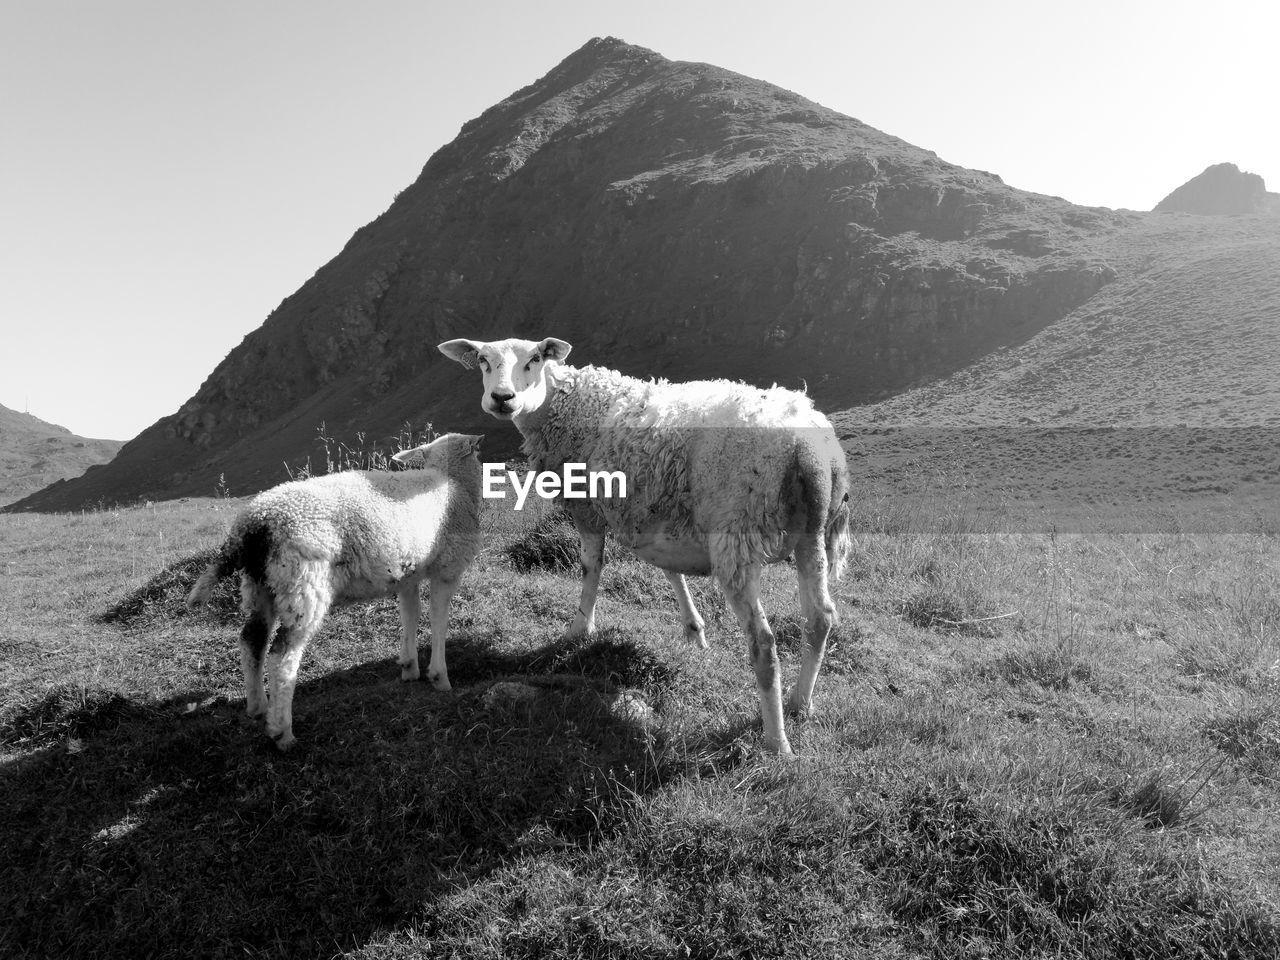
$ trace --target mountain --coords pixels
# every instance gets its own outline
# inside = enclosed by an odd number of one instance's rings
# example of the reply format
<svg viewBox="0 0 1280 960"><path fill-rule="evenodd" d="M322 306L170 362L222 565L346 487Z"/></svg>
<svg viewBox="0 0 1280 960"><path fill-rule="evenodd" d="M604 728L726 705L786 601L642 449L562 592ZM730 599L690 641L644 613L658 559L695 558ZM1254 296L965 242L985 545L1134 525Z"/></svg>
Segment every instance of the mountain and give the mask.
<svg viewBox="0 0 1280 960"><path fill-rule="evenodd" d="M1222 163L1211 166L1176 189L1158 203L1154 209L1157 213L1182 212L1203 215L1225 215L1236 216L1266 209L1274 195L1268 194L1263 177L1242 171L1233 163Z"/></svg>
<svg viewBox="0 0 1280 960"><path fill-rule="evenodd" d="M123 445L120 441L83 438L75 435L65 428L0 405L0 504L7 504L52 484L80 476L89 468L108 462Z"/></svg>
<svg viewBox="0 0 1280 960"><path fill-rule="evenodd" d="M437 355L434 344L449 337L558 336L575 344L574 362L608 363L630 373L683 379L718 376L806 387L824 409L838 410L883 399L918 383L944 378L985 356L1027 342L1120 279L1118 259L1132 272L1153 269L1125 255L1129 236L1142 239L1153 215L1085 207L1012 188L992 174L965 168L787 91L707 64L676 62L612 38L592 40L536 82L486 111L428 160L419 177L220 363L190 400L128 443L108 467L24 500L17 509L63 509L87 502L212 493L221 474L233 494L245 494L285 479L283 464L317 454L316 430L352 443L358 431L376 440L409 425L488 433L487 457L515 452L517 432L479 412L477 377ZM1192 243L1199 228L1175 213L1170 234Z"/></svg>

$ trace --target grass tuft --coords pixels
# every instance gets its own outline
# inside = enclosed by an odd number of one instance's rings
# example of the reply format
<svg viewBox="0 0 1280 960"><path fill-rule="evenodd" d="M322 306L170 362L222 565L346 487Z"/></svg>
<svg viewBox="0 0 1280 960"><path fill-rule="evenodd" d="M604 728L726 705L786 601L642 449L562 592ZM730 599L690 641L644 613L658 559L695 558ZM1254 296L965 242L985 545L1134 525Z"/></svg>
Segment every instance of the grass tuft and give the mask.
<svg viewBox="0 0 1280 960"><path fill-rule="evenodd" d="M1097 683L1094 666L1069 645L1061 644L1046 648L1028 643L979 665L976 669L980 676L1002 680L1010 684L1032 683L1048 690L1061 691L1083 686L1091 688Z"/></svg>
<svg viewBox="0 0 1280 960"><path fill-rule="evenodd" d="M565 572L579 570L581 562L580 538L572 522L566 514L557 511L545 514L517 538L504 548L504 553L515 570L522 573L538 570L553 572Z"/></svg>
<svg viewBox="0 0 1280 960"><path fill-rule="evenodd" d="M30 747L71 738L84 739L103 731L115 729L124 723L149 717L154 712L113 691L65 685L51 689L30 702L7 709L0 718L0 743Z"/></svg>
<svg viewBox="0 0 1280 960"><path fill-rule="evenodd" d="M1217 748L1236 760L1252 780L1280 787L1280 707L1273 701L1260 705L1254 705L1212 717L1203 727L1204 736Z"/></svg>
<svg viewBox="0 0 1280 960"><path fill-rule="evenodd" d="M1188 782L1173 783L1166 779L1166 771L1156 770L1134 780L1114 787L1108 792L1108 799L1115 805L1126 810L1143 821L1147 827L1164 829L1187 825L1198 819L1203 812L1194 808L1194 802L1201 790L1188 787Z"/></svg>
<svg viewBox="0 0 1280 960"><path fill-rule="evenodd" d="M898 614L909 623L920 628L955 632L966 635L991 637L1000 633L1000 621L992 618L992 605L971 588L951 591L935 587L912 593L898 608Z"/></svg>
<svg viewBox="0 0 1280 960"><path fill-rule="evenodd" d="M208 549L171 563L141 586L131 591L96 618L97 622L130 627L146 626L162 620L176 619L188 614L185 605L186 596L204 570L217 556L217 549ZM232 621L238 616L240 600L237 577L222 579L216 584L207 608L220 621Z"/></svg>
<svg viewBox="0 0 1280 960"><path fill-rule="evenodd" d="M870 869L887 889L889 909L899 920L918 925L936 956L964 955L1126 957L1265 956L1280 948L1280 923L1260 904L1226 899L1220 885L1205 882L1203 866L1191 862L1196 854L1170 860L1135 861L1121 854L1121 837L1084 804L1016 810L962 786L914 783L871 804L859 836Z"/></svg>

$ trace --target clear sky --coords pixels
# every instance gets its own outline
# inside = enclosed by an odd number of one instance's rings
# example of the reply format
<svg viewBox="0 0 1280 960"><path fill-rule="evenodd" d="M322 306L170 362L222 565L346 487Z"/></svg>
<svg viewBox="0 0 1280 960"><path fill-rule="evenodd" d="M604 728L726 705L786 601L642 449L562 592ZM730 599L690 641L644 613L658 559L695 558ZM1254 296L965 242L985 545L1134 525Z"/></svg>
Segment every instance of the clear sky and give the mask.
<svg viewBox="0 0 1280 960"><path fill-rule="evenodd" d="M998 173L1011 185L1087 204L1145 209L1213 162L1233 161L1280 191L1279 8L1269 2L919 0L908 3L657 0L570 2L411 2L405 0L0 0L0 402L91 437L127 439L182 405L223 357L415 178L428 157L482 110L538 78L593 36L616 36L674 59L705 61L775 83L964 165Z"/></svg>

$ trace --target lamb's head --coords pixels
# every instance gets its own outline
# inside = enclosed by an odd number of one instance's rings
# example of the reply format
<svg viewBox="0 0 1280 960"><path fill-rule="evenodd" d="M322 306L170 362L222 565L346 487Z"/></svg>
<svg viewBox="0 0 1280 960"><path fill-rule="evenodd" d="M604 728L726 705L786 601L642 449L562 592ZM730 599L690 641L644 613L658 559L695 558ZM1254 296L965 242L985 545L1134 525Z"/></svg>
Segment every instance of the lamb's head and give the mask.
<svg viewBox="0 0 1280 960"><path fill-rule="evenodd" d="M483 380L482 409L500 419L510 419L538 410L547 398L547 374L566 358L572 348L568 342L554 338L547 338L538 342L517 339L483 342L464 339L457 339L438 344L441 352L467 368L480 367Z"/></svg>
<svg viewBox="0 0 1280 960"><path fill-rule="evenodd" d="M439 437L429 443L392 454L392 459L406 467L426 469L434 469L446 474L453 474L457 466L469 459L478 464L478 452L483 436L456 434L451 433Z"/></svg>

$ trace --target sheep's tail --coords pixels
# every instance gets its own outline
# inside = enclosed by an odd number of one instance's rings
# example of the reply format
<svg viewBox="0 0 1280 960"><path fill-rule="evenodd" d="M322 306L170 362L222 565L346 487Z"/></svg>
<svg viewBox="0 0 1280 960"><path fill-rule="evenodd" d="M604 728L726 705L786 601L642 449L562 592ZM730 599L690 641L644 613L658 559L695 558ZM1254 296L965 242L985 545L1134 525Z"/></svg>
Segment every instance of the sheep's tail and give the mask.
<svg viewBox="0 0 1280 960"><path fill-rule="evenodd" d="M235 568L228 563L225 555L221 555L207 566L188 594L186 600L186 607L191 610L208 603L218 581L232 574Z"/></svg>
<svg viewBox="0 0 1280 960"><path fill-rule="evenodd" d="M833 483L833 496L825 532L825 546L828 562L829 577L837 581L843 577L852 547L852 537L850 531L850 519L849 496L842 476Z"/></svg>
<svg viewBox="0 0 1280 960"><path fill-rule="evenodd" d="M822 531L827 562L828 576L833 579L842 578L852 547L850 528L850 500L846 458L829 426L800 445L797 467L807 515L807 534L813 536Z"/></svg>
<svg viewBox="0 0 1280 960"><path fill-rule="evenodd" d="M207 566L190 591L186 599L187 609L193 609L208 602L217 583L241 569L258 581L264 580L266 560L271 547L271 529L263 523L246 528L235 526L222 545L216 558Z"/></svg>

